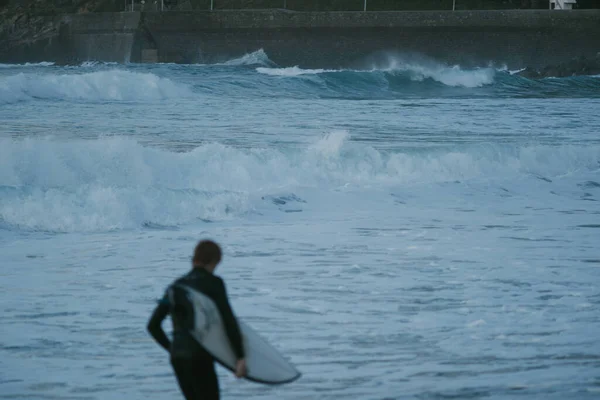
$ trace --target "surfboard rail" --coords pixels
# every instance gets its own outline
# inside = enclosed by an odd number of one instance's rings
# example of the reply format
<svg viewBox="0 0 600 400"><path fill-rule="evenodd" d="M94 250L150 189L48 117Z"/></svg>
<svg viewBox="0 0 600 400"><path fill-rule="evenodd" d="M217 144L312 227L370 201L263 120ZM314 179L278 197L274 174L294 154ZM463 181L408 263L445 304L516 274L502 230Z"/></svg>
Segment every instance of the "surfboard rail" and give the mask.
<svg viewBox="0 0 600 400"><path fill-rule="evenodd" d="M241 332L246 356L247 374L244 378L252 382L271 385L278 385L290 383L300 378L301 374L289 360L285 357L266 340L247 324L236 317ZM190 333L203 348L221 365L232 372L235 372L236 359L225 331L221 316L214 302L206 295L186 285L180 284L175 285L184 289L190 302L193 306L195 319L194 323L195 329Z"/></svg>

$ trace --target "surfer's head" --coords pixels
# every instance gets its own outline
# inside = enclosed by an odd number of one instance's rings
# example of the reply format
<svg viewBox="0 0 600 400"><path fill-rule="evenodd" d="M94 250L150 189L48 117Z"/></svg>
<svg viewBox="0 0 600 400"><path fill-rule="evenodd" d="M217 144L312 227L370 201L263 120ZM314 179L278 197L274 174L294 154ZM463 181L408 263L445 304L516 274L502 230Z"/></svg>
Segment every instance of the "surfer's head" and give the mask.
<svg viewBox="0 0 600 400"><path fill-rule="evenodd" d="M209 240L201 240L197 245L194 252L194 256L192 261L194 268L203 268L212 273L216 267L220 262L222 257L222 253L221 249L219 245L213 241Z"/></svg>

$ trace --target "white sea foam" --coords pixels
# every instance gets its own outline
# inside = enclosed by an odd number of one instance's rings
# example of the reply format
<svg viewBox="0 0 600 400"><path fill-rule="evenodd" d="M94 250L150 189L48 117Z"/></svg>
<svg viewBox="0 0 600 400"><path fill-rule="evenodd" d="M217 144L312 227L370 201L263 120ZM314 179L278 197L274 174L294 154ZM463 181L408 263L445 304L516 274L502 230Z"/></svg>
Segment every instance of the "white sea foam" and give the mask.
<svg viewBox="0 0 600 400"><path fill-rule="evenodd" d="M262 48L258 50L244 55L244 56L226 61L222 65L234 66L249 65L269 65L273 64L269 58L267 54Z"/></svg>
<svg viewBox="0 0 600 400"><path fill-rule="evenodd" d="M391 59L386 65L375 67L369 70L348 70L342 69L338 70L326 69L302 69L297 66L284 68L275 68L257 67L257 72L268 75L287 77L296 77L306 75L317 75L327 73L341 73L345 72L362 73L374 73L383 72L394 75L401 74L414 81L423 81L427 79L431 79L448 86L457 87L466 87L470 88L479 87L493 83L496 70L492 68L468 69L464 69L457 66L449 66L433 63L410 63L395 59Z"/></svg>
<svg viewBox="0 0 600 400"><path fill-rule="evenodd" d="M142 73L114 70L77 74L79 73L57 75L30 73L21 73L14 75L0 77L0 104L35 99L75 100L94 101L151 101L188 96L191 92L188 87L151 73Z"/></svg>
<svg viewBox="0 0 600 400"><path fill-rule="evenodd" d="M257 72L268 75L276 76L293 77L303 75L312 75L319 74L327 72L331 72L333 73L338 72L342 72L345 70L338 70L316 69L304 69L294 66L295 67L279 68L275 68L257 67Z"/></svg>
<svg viewBox="0 0 600 400"><path fill-rule="evenodd" d="M63 231L131 228L149 222L166 225L179 225L195 219L226 219L252 211L253 200L274 192L312 187L327 191L348 184L355 186L391 186L449 182L483 177L509 179L534 175L553 177L578 170L597 168L600 148L549 147L539 146L511 149L496 148L438 152L423 154L379 151L371 147L351 142L346 131L335 131L302 150L288 152L272 149L239 149L218 144L205 144L188 153L177 153L145 147L132 140L118 139L101 139L93 141L60 142L49 139L0 140L0 186L4 199L0 208L0 219L7 224L26 228Z"/></svg>
<svg viewBox="0 0 600 400"><path fill-rule="evenodd" d="M53 66L56 64L53 62L40 62L38 63L34 63L14 64L0 64L0 68L22 68L41 67L46 67Z"/></svg>

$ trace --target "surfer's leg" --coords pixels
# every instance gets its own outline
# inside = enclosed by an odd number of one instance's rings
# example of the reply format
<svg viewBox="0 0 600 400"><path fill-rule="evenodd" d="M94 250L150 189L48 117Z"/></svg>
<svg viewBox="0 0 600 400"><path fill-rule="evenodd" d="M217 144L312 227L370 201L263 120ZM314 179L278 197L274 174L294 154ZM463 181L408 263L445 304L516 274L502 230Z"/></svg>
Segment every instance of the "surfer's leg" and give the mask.
<svg viewBox="0 0 600 400"><path fill-rule="evenodd" d="M171 363L174 370L180 389L186 400L202 400L201 393L196 393L195 377L197 378L194 373L194 359L186 358L171 358Z"/></svg>
<svg viewBox="0 0 600 400"><path fill-rule="evenodd" d="M204 357L195 357L193 358L172 358L171 363L175 372L180 388L186 400L220 400L220 392L218 379L212 359Z"/></svg>
<svg viewBox="0 0 600 400"><path fill-rule="evenodd" d="M209 364L204 364L202 374L202 389L205 394L202 398L204 400L219 400L220 396L220 391L219 387L218 378L215 369L214 362L211 360Z"/></svg>
<svg viewBox="0 0 600 400"><path fill-rule="evenodd" d="M218 378L216 374L214 363L212 358L202 357L198 357L194 359L194 364L189 368L192 372L192 383L194 387L193 390L198 395L197 400L219 400L220 396L219 389Z"/></svg>

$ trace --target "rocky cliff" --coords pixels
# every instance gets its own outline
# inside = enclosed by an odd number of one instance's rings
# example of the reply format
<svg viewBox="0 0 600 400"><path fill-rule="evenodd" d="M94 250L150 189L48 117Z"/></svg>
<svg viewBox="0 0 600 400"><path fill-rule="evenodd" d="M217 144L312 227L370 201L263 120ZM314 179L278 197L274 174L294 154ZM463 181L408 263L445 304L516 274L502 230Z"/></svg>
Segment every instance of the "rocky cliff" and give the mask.
<svg viewBox="0 0 600 400"><path fill-rule="evenodd" d="M118 5L123 9L123 1L117 0L0 0L0 58L8 58L17 61L40 61L51 50L59 36L60 23L56 22L64 15L91 12L114 11Z"/></svg>

